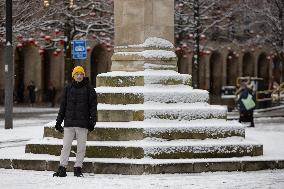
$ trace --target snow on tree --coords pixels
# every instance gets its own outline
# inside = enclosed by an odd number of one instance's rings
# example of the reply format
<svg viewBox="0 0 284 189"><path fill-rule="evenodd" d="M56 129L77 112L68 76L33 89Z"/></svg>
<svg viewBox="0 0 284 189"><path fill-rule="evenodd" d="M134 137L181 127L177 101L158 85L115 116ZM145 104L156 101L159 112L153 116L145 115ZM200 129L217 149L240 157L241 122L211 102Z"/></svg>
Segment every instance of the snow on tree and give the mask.
<svg viewBox="0 0 284 189"><path fill-rule="evenodd" d="M176 51L183 50L188 50L189 52L193 52L193 62L192 67L193 87L198 88L199 79L198 72L198 67L200 60L200 56L204 54L208 54L214 49L206 44L209 41L218 41L227 42L228 45L233 42L235 42L236 26L236 16L238 16L242 9L242 5L241 7L237 0L234 4L230 1L220 0L209 1L205 0L176 0L176 10L175 19L176 23L175 25L176 29L175 31L176 45L179 46Z"/></svg>
<svg viewBox="0 0 284 189"><path fill-rule="evenodd" d="M257 2L253 1L246 1L245 6L247 10L248 14L251 18L251 22L250 25L258 28L259 31L258 36L258 42L262 44L270 44L271 47L273 47L273 50L268 57L274 59L274 58L280 62L282 66L282 76L281 80L284 81L284 23L284 0L262 0Z"/></svg>
<svg viewBox="0 0 284 189"><path fill-rule="evenodd" d="M249 1L246 4L247 11L252 20L251 25L257 26L259 28L260 32L260 37L259 38L263 40L262 42L271 44L277 52L284 52L283 39L284 41L284 33L283 29L284 25L284 1L278 0L266 1L268 0L263 0L260 2L262 3L258 2L253 3Z"/></svg>
<svg viewBox="0 0 284 189"><path fill-rule="evenodd" d="M282 73L284 72L284 52L284 29L284 0L263 0L259 1L245 0L233 0L235 1L217 0L208 1L206 0L176 0L175 28L176 26L175 36L178 54L183 54L186 52L193 53L193 62L192 67L193 83L198 84L198 66L201 56L208 54L212 51L216 50L209 46L211 41L217 41L221 43L223 47L229 46L233 44L240 47L240 49L247 48L253 49L257 47L268 45L273 48L270 54L267 58L278 58L282 64ZM282 75L282 79L284 82L284 76Z"/></svg>
<svg viewBox="0 0 284 189"><path fill-rule="evenodd" d="M98 42L107 44L111 46L114 30L113 25L113 1L111 0L102 1L98 0L88 0L82 1L70 0L66 1L58 0L37 0L33 1L19 0L13 0L13 33L15 33L18 42L36 41L36 44L44 42L46 44L55 48L60 41L69 41L75 39L93 39ZM1 15L0 20L0 32L4 34L5 28L5 19L4 15ZM0 9L5 11L5 0L0 0ZM0 14L6 12L2 10Z"/></svg>
<svg viewBox="0 0 284 189"><path fill-rule="evenodd" d="M245 8L242 1L235 0L234 2L230 1L222 0L215 0L211 1L203 0L176 0L176 12L175 17L176 25L175 23L176 31L175 29L176 44L181 47L186 46L192 46L194 43L194 36L199 35L201 40L206 38L207 41L218 41L230 43L234 43L240 45L250 45L254 43L255 34L253 35L247 33L246 31L247 23L246 19ZM201 46L201 50L206 49L206 45ZM196 14L197 7L199 10L199 14ZM198 19L200 23L197 27L197 19Z"/></svg>

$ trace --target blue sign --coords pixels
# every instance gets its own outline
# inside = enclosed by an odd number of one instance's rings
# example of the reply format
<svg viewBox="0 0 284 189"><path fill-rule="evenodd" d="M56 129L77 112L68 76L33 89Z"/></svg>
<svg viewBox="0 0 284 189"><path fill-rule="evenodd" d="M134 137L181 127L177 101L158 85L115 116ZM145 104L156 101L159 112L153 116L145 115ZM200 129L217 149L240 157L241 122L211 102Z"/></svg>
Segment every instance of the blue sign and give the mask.
<svg viewBox="0 0 284 189"><path fill-rule="evenodd" d="M73 59L86 59L87 57L86 42L85 40L73 40L72 56Z"/></svg>

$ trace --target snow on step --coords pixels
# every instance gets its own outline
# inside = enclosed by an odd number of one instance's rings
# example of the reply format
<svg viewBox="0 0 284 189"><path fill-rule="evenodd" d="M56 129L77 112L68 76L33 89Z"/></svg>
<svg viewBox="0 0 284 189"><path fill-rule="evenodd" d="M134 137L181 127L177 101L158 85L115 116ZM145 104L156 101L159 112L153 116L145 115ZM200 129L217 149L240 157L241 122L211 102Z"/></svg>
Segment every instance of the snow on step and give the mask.
<svg viewBox="0 0 284 189"><path fill-rule="evenodd" d="M133 87L97 87L95 91L99 94L97 95L104 94L114 94L112 95L119 94L136 94L141 95L144 99L144 101L164 102L181 102L185 103L202 102L207 102L209 98L209 96L208 91L196 89L192 89L192 87L182 85L178 86L165 87L161 87L161 85L154 85L156 86L148 87L141 87L137 86Z"/></svg>
<svg viewBox="0 0 284 189"><path fill-rule="evenodd" d="M160 81L169 80L182 81L182 83L186 83L186 82L191 80L191 75L187 74L179 74L178 72L171 70L146 70L144 71L131 72L121 71L115 71L104 73L99 74L97 77L114 77L112 78L119 77L137 77L141 76L144 77L144 82L145 84L149 84L160 83Z"/></svg>
<svg viewBox="0 0 284 189"><path fill-rule="evenodd" d="M143 128L147 129L147 128L151 129L156 128L179 128L198 127L245 127L237 121L233 120L227 121L229 120L221 119L201 119L186 121L166 120L161 120L157 119L157 120L152 119L150 120L141 121L123 122L97 122L96 127L101 128ZM54 127L56 121L53 121L46 124L45 123L45 127ZM63 121L62 126L64 126L64 122Z"/></svg>
<svg viewBox="0 0 284 189"><path fill-rule="evenodd" d="M207 122L197 121L189 121L180 123L176 121L170 121L171 123L165 122L167 123L158 122L140 121L125 122L125 124L118 122L98 122L95 128L94 132L89 134L89 139L87 139L91 141L98 140L100 141L105 140L117 140L121 141L134 140L139 140L145 137L153 137L160 138L168 140L185 139L200 139L202 140L208 138L223 138L227 137L236 136L245 137L245 127L236 121L230 121L213 119ZM52 130L45 130L45 137L51 137L50 133L57 132ZM54 124L46 127L53 127ZM101 138L96 134L100 133Z"/></svg>
<svg viewBox="0 0 284 189"><path fill-rule="evenodd" d="M224 111L227 112L227 110L226 106L215 105L211 105L207 103L198 102L196 103L180 103L170 104L158 103L154 103L148 102L150 103L140 104L129 104L125 105L117 104L119 105L105 104L98 104L98 110L137 110L152 111L152 110L156 111L160 111L164 110L167 111L174 110L172 111L186 110L190 111L191 110L209 112L207 111L214 113L214 111L223 113Z"/></svg>
<svg viewBox="0 0 284 189"><path fill-rule="evenodd" d="M154 103L139 104L119 105L102 104L98 104L98 111L115 111L123 113L125 111L144 111L144 119L151 119L155 118L159 119L180 120L204 119L215 118L225 118L227 114L227 108L223 106L214 105L210 105L206 103L187 103L189 104L183 103L170 104ZM134 121L133 119L129 121Z"/></svg>
<svg viewBox="0 0 284 189"><path fill-rule="evenodd" d="M191 128L211 127L222 128L245 128L244 126L237 121L233 120L228 121L223 119L199 119L197 120L186 121L182 121L166 120L168 121L160 120L147 120L143 121L121 122L97 122L96 127L97 128L135 128L150 129L148 130L155 129L186 129L184 130ZM55 121L44 125L50 127L54 127Z"/></svg>
<svg viewBox="0 0 284 189"><path fill-rule="evenodd" d="M153 138L146 138L142 140L120 141L87 141L87 146L99 146L122 147L140 147L144 149L161 148L175 147L179 148L196 147L196 148L201 147L212 147L216 146L217 149L221 146L226 146L230 145L235 146L241 145L239 146L247 146L260 145L260 144L245 140L243 137L227 137L229 138L216 139L194 140L187 139L185 140L173 140L169 141ZM26 143L29 144L53 145L62 145L62 140L60 139L45 137L47 138L39 139L35 139L28 142ZM77 144L76 140L74 140L71 144L76 145Z"/></svg>
<svg viewBox="0 0 284 189"><path fill-rule="evenodd" d="M144 155L148 156L153 156L161 154L186 153L200 154L205 153L210 155L212 153L213 157L215 153L224 154L239 153L240 155L243 153L254 153L252 152L259 149L263 146L261 144L249 142L245 140L241 137L229 137L224 139L217 139L195 140L176 140L168 141L152 138L146 138L142 140L132 141L87 141L87 145L89 148L96 147L106 147L116 149L118 146L121 150L124 149L128 151L130 150L129 148L143 149ZM58 139L50 138L45 138L42 140L35 140L31 141L26 145L50 145L62 145L62 141ZM76 145L76 141L73 141L72 145Z"/></svg>

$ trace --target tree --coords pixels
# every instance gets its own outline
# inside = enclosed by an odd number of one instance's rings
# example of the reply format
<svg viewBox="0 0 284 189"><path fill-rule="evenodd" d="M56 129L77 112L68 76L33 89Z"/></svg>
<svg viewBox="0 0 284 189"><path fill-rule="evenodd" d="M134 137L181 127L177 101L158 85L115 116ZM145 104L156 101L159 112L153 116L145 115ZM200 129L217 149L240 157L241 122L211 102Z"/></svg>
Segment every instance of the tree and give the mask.
<svg viewBox="0 0 284 189"><path fill-rule="evenodd" d="M237 0L233 1L217 0L210 1L202 0L176 0L176 13L175 17L176 23L176 28L175 32L176 38L176 45L181 47L177 50L192 49L193 54L192 67L193 87L198 88L199 70L200 57L205 54L209 54L214 49L207 44L206 41L215 41L227 43L228 45L233 44L240 46L256 44L256 35L252 33L246 33L245 30L246 25L244 17L244 8L242 1Z"/></svg>
<svg viewBox="0 0 284 189"><path fill-rule="evenodd" d="M30 1L22 0L13 0L13 32L16 37L14 41L17 45L16 46L20 48L27 43L38 46L41 54L46 50L54 50L54 55L57 57L58 53L65 52L65 60L67 71L65 77L68 80L72 79L69 77L73 64L71 57L71 43L73 39L86 39L86 40L104 44L108 47L112 47L112 40L114 31L113 16L113 0L107 0L103 1L97 0L87 0L83 1L75 0L52 0L54 1L48 0L43 1L41 0ZM1 16L0 25L0 31L1 33L5 31L5 17L2 21ZM3 9L5 5L5 0L0 0L0 9Z"/></svg>
<svg viewBox="0 0 284 189"><path fill-rule="evenodd" d="M281 80L284 81L284 24L284 0L264 0L255 2L246 1L245 6L253 20L250 25L258 26L260 32L258 38L260 43L266 44L270 44L275 52L275 54L273 51L269 57L279 59L282 66L282 76Z"/></svg>
<svg viewBox="0 0 284 189"><path fill-rule="evenodd" d="M65 59L66 67L65 78L70 81L71 79L70 73L74 64L74 63L71 57L71 44L72 40L77 39L88 39L89 42L93 40L99 43L104 44L108 47L112 47L112 41L114 29L113 26L113 1L96 1L89 0L85 1L76 3L72 1L62 1L58 1L51 3L46 9L46 13L48 22L44 22L41 26L47 29L51 28L54 29L55 27L57 32L63 31L64 35L60 38L50 43L50 46L56 46L57 41L65 42L64 49L66 54Z"/></svg>

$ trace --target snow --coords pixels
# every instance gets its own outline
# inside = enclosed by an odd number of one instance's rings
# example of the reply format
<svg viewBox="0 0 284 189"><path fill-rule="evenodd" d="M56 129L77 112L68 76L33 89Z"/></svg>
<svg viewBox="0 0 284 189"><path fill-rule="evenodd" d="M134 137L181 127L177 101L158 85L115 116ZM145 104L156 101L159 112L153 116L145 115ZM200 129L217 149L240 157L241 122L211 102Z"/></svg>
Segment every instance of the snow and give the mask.
<svg viewBox="0 0 284 189"><path fill-rule="evenodd" d="M124 46L118 46L115 48L119 51L114 53L114 56L135 56L142 57L148 59L157 59L176 60L176 54L172 51L174 47L174 45L170 42L164 39L155 37L149 37L151 38L147 38L143 44ZM159 48L157 49L145 50L143 49L137 52L130 51L125 51L129 48ZM171 49L169 50L161 50L163 49Z"/></svg>
<svg viewBox="0 0 284 189"><path fill-rule="evenodd" d="M140 44L131 45L127 46L118 46L115 48L126 48L130 47L137 48L137 47L144 48L174 48L174 45L170 42L164 39L156 37L148 37L145 41L144 43Z"/></svg>
<svg viewBox="0 0 284 189"><path fill-rule="evenodd" d="M176 65L165 65L157 64L145 63L144 66L145 69L174 69L172 70L176 69Z"/></svg>
<svg viewBox="0 0 284 189"><path fill-rule="evenodd" d="M223 106L214 105L210 105L206 103L199 102L193 103L178 103L170 104L158 103L148 102L150 103L138 104L132 104L124 105L118 104L114 105L110 104L98 104L98 111L103 110L114 110L121 111L125 110L134 111L144 110L144 118L147 119L157 118L166 116L168 119L173 120L171 119L184 120L198 119L205 118L203 119L215 118L222 118L226 116L227 112L227 108Z"/></svg>
<svg viewBox="0 0 284 189"><path fill-rule="evenodd" d="M284 170L269 170L249 172L222 172L190 174L172 174L150 175L125 175L85 174L85 178L77 178L69 171L67 178L56 178L51 176L53 172L47 171L30 171L22 170L0 169L0 188L23 189L67 188L72 189L82 188L115 189L131 189L135 188L148 189L158 189L162 188L181 189L193 188L196 189L213 189L217 188L224 189L231 188L236 189L259 188L283 188L284 182ZM262 124L256 119L256 128L246 128L246 139L253 142L262 143L264 146L264 156L254 157L228 158L227 161L238 160L255 160L284 159L284 150L283 146L284 140L284 123L272 123L270 122ZM43 125L39 124L34 126L26 126L37 121L35 118L28 118L17 121L13 130L3 130L4 125L2 119L0 122L0 139L1 143L0 152L0 157L22 157L22 159L31 159L35 157L30 154L24 154L24 146L26 142L19 143L19 146L9 147L5 141L22 140L29 139L38 139L42 138L43 130ZM98 159L86 158L85 161L108 162L128 162L139 163L137 160L121 159ZM36 158L45 160L49 159L58 160L60 157L48 155L40 154ZM210 122L207 120L202 120L208 124L224 125L228 124L221 120L215 120ZM168 160L162 163L181 162L204 161L200 159L198 160ZM151 162L154 163L161 163L161 160L145 159L140 159L140 163ZM227 160L217 158L213 161L225 161ZM54 115L50 120L55 120L56 116ZM105 126L108 124L103 122L101 126ZM193 127L195 121L191 123ZM185 124L188 122L183 122L180 124ZM69 159L74 160L74 156ZM53 126L52 122L49 126Z"/></svg>
<svg viewBox="0 0 284 189"><path fill-rule="evenodd" d="M145 51L137 52L118 52L114 53L114 56L135 56L135 55L149 59L159 58L161 59L165 58L166 59L176 58L176 54L172 51L162 50L143 50Z"/></svg>
<svg viewBox="0 0 284 189"><path fill-rule="evenodd" d="M144 50L146 51L142 51L142 55L146 58L165 58L169 59L172 58L176 58L176 54L175 53L171 51L159 50Z"/></svg>
<svg viewBox="0 0 284 189"><path fill-rule="evenodd" d="M67 178L53 178L51 171L28 171L20 170L0 169L0 188L22 189L45 188L94 188L109 188L113 189L152 188L210 188L225 188L223 189L232 188L282 188L284 184L284 170L270 170L250 172L222 172L190 174L138 175L107 175L85 174L85 178L75 178L70 171ZM284 140L284 122L274 123L278 120L273 119L255 118L256 128L246 128L246 142L257 143L263 144L264 152L264 156L247 157L204 159L175 159L161 160L145 158L139 160L112 158L107 159L101 158L85 158L86 162L90 161L97 162L113 162L141 164L146 163L154 164L183 163L209 161L222 162L226 161L265 160L284 160L284 150L283 146ZM45 113L39 118L32 117L19 119L14 120L14 130L4 130L4 120L0 120L0 158L10 158L52 160L58 160L60 157L43 154L25 154L25 144L29 143L33 140L38 140L42 139L43 133L43 122L54 121L46 124L51 127L54 126L56 115L53 113L49 114ZM176 129L179 127L196 127L201 126L208 127L210 126L215 127L220 126L226 128L231 125L232 126L240 127L239 123L235 121L227 122L224 120L213 119L209 120L175 121L167 121L155 120L156 123L155 128L167 128ZM152 121L147 120L143 122L134 122L133 127L144 128L149 129L153 128ZM96 127L123 127L124 123L99 123ZM234 137L229 140L237 143L243 139L239 137ZM153 140L154 143L164 143L153 139L146 138L145 140ZM229 139L219 140L220 143L225 143ZM15 111L21 112L25 112L25 109L20 110L16 108ZM204 143L209 143L211 140L205 140ZM182 143L191 141L178 141ZM72 156L70 160L76 160Z"/></svg>
<svg viewBox="0 0 284 189"><path fill-rule="evenodd" d="M35 111L39 113L39 112L46 113L53 112L57 109L56 108L52 108L40 107L27 107L23 108L15 107L13 109L13 113L30 113L35 112ZM5 111L6 110L2 107L0 107L0 114L3 114Z"/></svg>
<svg viewBox="0 0 284 189"><path fill-rule="evenodd" d="M174 102L176 103L181 102L186 103L203 102L207 102L209 98L209 96L208 92L204 90L200 90L192 89L192 87L187 86L183 85L169 86L165 86L161 87L161 85L157 84L155 85L147 85L144 87L139 86L123 87L98 87L97 86L96 91L99 95L101 94L108 93L106 94L113 93L117 93L126 95L127 94L132 94L139 95L139 97L144 99L145 102L153 101L156 102ZM154 82L153 79L152 82Z"/></svg>
<svg viewBox="0 0 284 189"><path fill-rule="evenodd" d="M204 146L210 146L214 145L218 146L225 145L237 145L235 144L244 145L251 144L251 141L250 143L246 141L241 137L229 137L225 138L216 140L215 139L195 140L174 140L168 141L159 139L151 138L146 138L142 140L120 141L87 141L87 145L90 146L102 146L123 147L139 147L143 148L156 147L166 147L171 146L171 145L180 147L185 146L197 146L195 147ZM62 140L48 137L43 138L45 139L37 139L31 140L26 144L46 144L50 145L57 144L62 144ZM75 140L74 139L73 143L75 146L77 144Z"/></svg>
<svg viewBox="0 0 284 189"><path fill-rule="evenodd" d="M143 44L137 45L130 45L130 47L148 47L165 48L174 48L174 45L170 42L164 39L156 37L150 37L148 38L147 38Z"/></svg>
<svg viewBox="0 0 284 189"><path fill-rule="evenodd" d="M180 77L180 75L185 75L189 77L191 77L190 75L184 74L179 74L175 71L169 70L148 70L146 71L139 71L135 72L123 71L113 71L105 73L98 74L98 76L116 77L119 76L164 76L164 77L168 76L173 77L173 76Z"/></svg>
<svg viewBox="0 0 284 189"><path fill-rule="evenodd" d="M31 126L27 126L31 123L34 123L38 120L35 118L31 118L27 119L22 119L21 121L15 122L16 125L13 130L3 130L4 123L1 119L0 124L0 158L9 157L34 158L31 154L24 154L24 145L29 142L30 144L32 140L38 140L42 139L43 133L43 126L40 122L38 125ZM267 123L260 124L257 118L255 120L256 124L256 128L246 128L246 142L257 143L263 144L264 150L264 155L255 157L244 157L228 158L228 161L236 160L261 160L284 159L284 150L283 146L284 140L284 123L276 123L272 124L271 121ZM198 124L205 126L222 126L226 128L228 125L232 124L232 126L240 127L238 122L234 121L227 122L223 120L196 120L179 122L175 121L168 121L166 125L164 121L155 121L158 125L157 130L159 127L170 128L175 129L174 124L179 123L181 127L183 125L184 128L186 125L190 127L198 126ZM123 127L123 124L128 124L126 123L120 123L121 125L114 123L98 123L98 127ZM133 127L140 127L147 128L151 129L151 121L146 121L142 125L134 124L133 123ZM36 155L37 158L41 157L43 159L58 159L58 157L47 155ZM193 160L176 160L174 161L182 162L205 161L201 159L195 159ZM51 118L49 118L51 122L46 125L50 127L54 126L55 115ZM225 161L227 160L215 158L214 161ZM127 161L129 160L115 159L113 161ZM220 143L226 143L226 140L220 140ZM160 162L157 160L151 160L155 163ZM240 139L238 137L232 140L235 141ZM96 158L92 160L99 161ZM26 126L20 123L23 122ZM58 140L58 143L63 141ZM180 141L181 143L187 141ZM107 161L101 159L100 161ZM58 139L49 139L52 140L56 140ZM260 119L263 122L263 118ZM141 123L140 121L135 123ZM208 139L207 142L211 142ZM173 160L167 160L172 162ZM139 164L139 161L135 162ZM165 163L168 161L163 161Z"/></svg>
<svg viewBox="0 0 284 189"><path fill-rule="evenodd" d="M193 174L179 174L149 175L134 175L130 176L126 175L105 175L85 174L85 178L78 178L73 176L72 173L67 173L68 177L62 178L52 177L52 172L46 171L34 171L12 170L8 170L0 169L0 188L21 189L66 189L64 188L73 189L83 188L86 189L134 189L132 188L141 189L186 189L190 188L197 189L228 189L267 188L282 188L284 184L284 170L271 170L252 172L233 172L229 173L225 172Z"/></svg>

